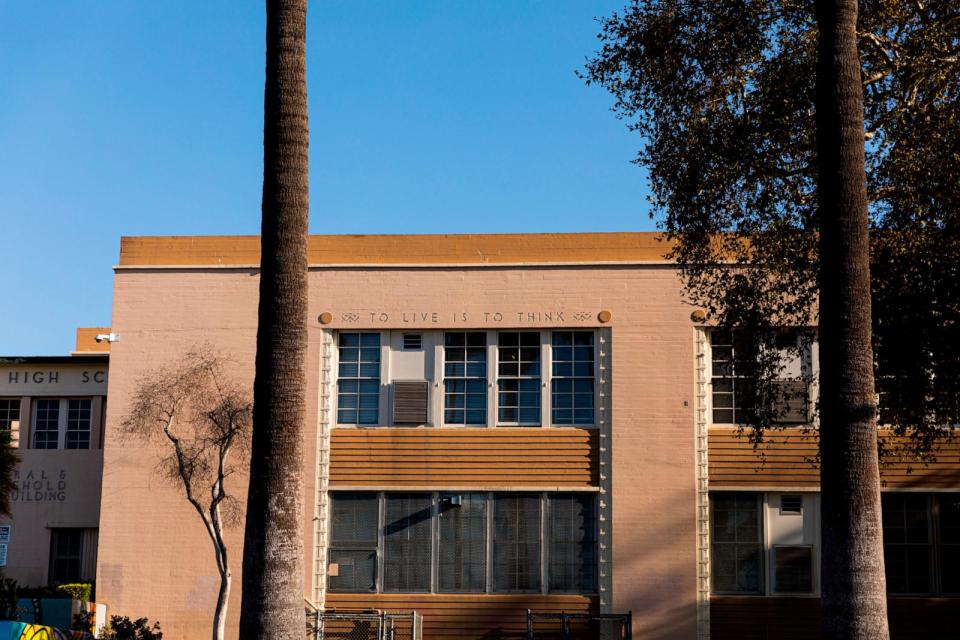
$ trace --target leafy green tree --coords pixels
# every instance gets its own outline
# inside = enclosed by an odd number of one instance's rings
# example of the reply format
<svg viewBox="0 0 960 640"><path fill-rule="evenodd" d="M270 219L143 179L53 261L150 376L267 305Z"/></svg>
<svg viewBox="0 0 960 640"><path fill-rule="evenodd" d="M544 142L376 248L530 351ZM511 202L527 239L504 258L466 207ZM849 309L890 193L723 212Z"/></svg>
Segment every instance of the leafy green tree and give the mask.
<svg viewBox="0 0 960 640"><path fill-rule="evenodd" d="M910 455L923 459L960 419L960 313L956 305L960 171L960 6L950 0L739 0L733 3L686 0L637 0L601 22L600 47L582 75L613 93L616 111L644 140L636 161L649 171L654 214L675 243L671 254L682 266L688 300L707 309L713 322L747 336L746 374L754 380L746 423L755 442L774 422L777 327L818 325L820 345L820 413L823 545L821 576L824 638L880 638L887 637L877 463L876 415L900 434L912 435Z"/></svg>
<svg viewBox="0 0 960 640"><path fill-rule="evenodd" d="M254 391L252 448L245 531L240 639L245 640L299 640L305 628L303 542L303 444L306 415L307 285L308 171L308 121L305 60L307 0L267 0L266 73L264 108L264 178L263 182L260 285Z"/></svg>

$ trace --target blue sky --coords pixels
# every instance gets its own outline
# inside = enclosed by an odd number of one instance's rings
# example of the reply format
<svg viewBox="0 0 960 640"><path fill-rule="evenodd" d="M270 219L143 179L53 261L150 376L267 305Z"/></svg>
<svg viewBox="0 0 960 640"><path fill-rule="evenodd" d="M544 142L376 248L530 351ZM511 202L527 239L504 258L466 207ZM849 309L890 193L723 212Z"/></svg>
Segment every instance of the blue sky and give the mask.
<svg viewBox="0 0 960 640"><path fill-rule="evenodd" d="M0 0L0 218L4 246L0 263L6 308L0 319L0 355L65 354L72 348L74 327L109 325L114 265L121 235L256 234L260 215L264 14L262 3L245 0L192 2L100 1L23 2ZM311 0L308 21L308 86L311 126L311 233L431 233L650 230L644 173L630 162L640 142L609 110L611 99L600 88L584 86L574 73L597 46L595 18L624 6L626 0Z"/></svg>

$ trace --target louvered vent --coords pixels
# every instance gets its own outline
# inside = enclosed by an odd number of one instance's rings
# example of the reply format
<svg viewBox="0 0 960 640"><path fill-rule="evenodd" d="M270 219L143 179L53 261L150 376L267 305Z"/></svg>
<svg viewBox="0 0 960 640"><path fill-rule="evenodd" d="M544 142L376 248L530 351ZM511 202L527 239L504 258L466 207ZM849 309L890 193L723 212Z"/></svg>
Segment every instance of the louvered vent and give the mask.
<svg viewBox="0 0 960 640"><path fill-rule="evenodd" d="M428 420L428 382L424 380L393 381L393 424L426 424Z"/></svg>
<svg viewBox="0 0 960 640"><path fill-rule="evenodd" d="M774 389L777 414L775 422L789 424L804 424L809 422L808 407L808 399L809 391L805 380L779 380L774 382Z"/></svg>
<svg viewBox="0 0 960 640"><path fill-rule="evenodd" d="M802 496L799 494L782 494L780 500L780 515L802 515Z"/></svg>

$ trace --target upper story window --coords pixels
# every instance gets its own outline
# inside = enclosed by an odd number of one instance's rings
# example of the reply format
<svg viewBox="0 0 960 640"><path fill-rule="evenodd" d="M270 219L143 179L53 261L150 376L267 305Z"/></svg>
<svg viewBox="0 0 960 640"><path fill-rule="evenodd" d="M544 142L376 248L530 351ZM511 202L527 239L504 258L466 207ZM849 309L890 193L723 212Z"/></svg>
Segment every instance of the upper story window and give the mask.
<svg viewBox="0 0 960 640"><path fill-rule="evenodd" d="M552 336L552 422L557 425L592 425L595 421L594 413L595 407L594 389L595 385L595 374L594 333L582 331L553 331Z"/></svg>
<svg viewBox="0 0 960 640"><path fill-rule="evenodd" d="M499 332L498 337L498 423L509 425L539 425L541 421L541 345L539 332Z"/></svg>
<svg viewBox="0 0 960 640"><path fill-rule="evenodd" d="M68 400L67 425L65 445L65 449L90 449L91 427L92 403L90 398L75 398Z"/></svg>
<svg viewBox="0 0 960 640"><path fill-rule="evenodd" d="M810 342L800 331L785 330L777 334L771 348L779 361L776 377L762 392L757 389L757 379L747 359L751 350L743 337L729 330L715 329L710 332L710 370L712 422L716 424L746 424L755 413L758 396L766 397L764 406L769 409L772 421L784 425L809 423L809 382L812 368Z"/></svg>
<svg viewBox="0 0 960 640"><path fill-rule="evenodd" d="M32 449L91 449L93 417L93 398L35 398L33 402Z"/></svg>
<svg viewBox="0 0 960 640"><path fill-rule="evenodd" d="M379 422L380 385L381 371L380 333L340 333L338 343L338 377L337 422L341 424L374 425Z"/></svg>
<svg viewBox="0 0 960 640"><path fill-rule="evenodd" d="M414 426L570 426L574 427L593 426L598 422L597 332L584 329L507 331L484 330L407 332L399 331L338 333L337 392L336 424L346 426L401 425ZM409 349L412 334L418 337L420 349Z"/></svg>
<svg viewBox="0 0 960 640"><path fill-rule="evenodd" d="M0 429L5 430L10 430L20 419L20 412L21 398L17 397L11 398L0 398Z"/></svg>
<svg viewBox="0 0 960 640"><path fill-rule="evenodd" d="M0 398L0 431L6 431L9 435L9 446L16 448L19 446L19 434L20 414L21 398L16 397L10 398Z"/></svg>
<svg viewBox="0 0 960 640"><path fill-rule="evenodd" d="M444 336L444 424L483 425L487 424L487 341L485 332L447 332Z"/></svg>
<svg viewBox="0 0 960 640"><path fill-rule="evenodd" d="M33 427L33 449L57 449L59 445L60 399L39 398L34 401L35 405Z"/></svg>

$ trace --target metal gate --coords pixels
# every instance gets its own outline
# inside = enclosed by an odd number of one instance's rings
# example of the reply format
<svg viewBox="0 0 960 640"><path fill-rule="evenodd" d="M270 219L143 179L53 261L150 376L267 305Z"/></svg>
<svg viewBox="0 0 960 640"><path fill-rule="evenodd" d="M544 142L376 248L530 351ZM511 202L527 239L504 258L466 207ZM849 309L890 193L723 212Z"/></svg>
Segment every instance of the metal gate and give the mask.
<svg viewBox="0 0 960 640"><path fill-rule="evenodd" d="M536 612L527 609L527 640L632 640L632 613L618 614L599 614L555 612Z"/></svg>
<svg viewBox="0 0 960 640"><path fill-rule="evenodd" d="M314 640L422 640L422 617L415 612L403 613L392 613L374 610L356 611L341 611L331 610L313 612L309 614L312 628L310 637Z"/></svg>

